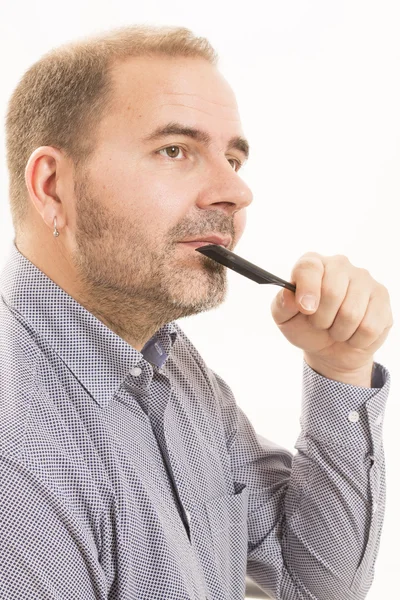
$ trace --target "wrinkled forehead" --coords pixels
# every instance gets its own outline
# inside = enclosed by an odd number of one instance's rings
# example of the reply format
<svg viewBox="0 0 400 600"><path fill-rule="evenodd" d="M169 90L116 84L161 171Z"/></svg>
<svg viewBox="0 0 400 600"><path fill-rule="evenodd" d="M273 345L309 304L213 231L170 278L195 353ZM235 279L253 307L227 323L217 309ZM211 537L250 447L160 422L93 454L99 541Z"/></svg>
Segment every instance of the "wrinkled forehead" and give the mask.
<svg viewBox="0 0 400 600"><path fill-rule="evenodd" d="M114 89L115 113L125 119L129 112L129 117L146 125L147 121L177 120L188 119L188 126L200 123L213 127L220 122L221 128L229 127L229 134L241 132L240 119L236 99L232 89L217 68L204 59L198 58L155 57L129 59L113 67L112 76Z"/></svg>

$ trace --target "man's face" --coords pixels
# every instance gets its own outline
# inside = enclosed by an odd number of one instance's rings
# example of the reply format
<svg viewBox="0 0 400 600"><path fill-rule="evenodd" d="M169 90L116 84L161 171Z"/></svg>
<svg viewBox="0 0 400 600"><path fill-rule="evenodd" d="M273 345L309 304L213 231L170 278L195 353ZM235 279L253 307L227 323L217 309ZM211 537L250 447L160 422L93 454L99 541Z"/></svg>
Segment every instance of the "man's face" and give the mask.
<svg viewBox="0 0 400 600"><path fill-rule="evenodd" d="M76 209L75 238L71 252L72 260L87 291L100 297L133 298L145 310L164 311L167 321L213 308L222 302L226 295L226 268L195 251L194 247L179 243L188 238L200 238L213 232L233 238L228 248L233 249L243 232L245 225L245 208L252 200L252 193L236 171L238 162L244 162L245 156L241 147L228 148L228 142L235 137L243 137L235 98L230 88L217 69L203 59L167 58L131 58L113 69L113 76L116 86L115 105L99 123L97 151L85 169L77 174L75 182ZM210 144L186 135L171 134L145 141L154 131L173 123L208 133Z"/></svg>

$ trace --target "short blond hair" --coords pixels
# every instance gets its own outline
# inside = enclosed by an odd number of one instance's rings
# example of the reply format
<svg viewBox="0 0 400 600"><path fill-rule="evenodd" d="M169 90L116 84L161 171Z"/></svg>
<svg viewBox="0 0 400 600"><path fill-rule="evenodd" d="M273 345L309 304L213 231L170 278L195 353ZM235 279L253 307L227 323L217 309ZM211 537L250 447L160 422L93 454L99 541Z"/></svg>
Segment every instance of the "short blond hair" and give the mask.
<svg viewBox="0 0 400 600"><path fill-rule="evenodd" d="M62 150L72 161L76 168L83 166L96 149L95 138L96 128L106 110L111 106L113 98L111 70L116 63L135 56L159 56L203 58L216 66L219 57L207 39L195 36L193 32L183 27L163 27L135 25L120 28L65 44L46 53L23 74L9 101L6 117L6 148L9 177L9 194L11 214L16 237L25 225L28 207L28 196L25 181L25 169L30 156L38 146L53 146Z"/></svg>

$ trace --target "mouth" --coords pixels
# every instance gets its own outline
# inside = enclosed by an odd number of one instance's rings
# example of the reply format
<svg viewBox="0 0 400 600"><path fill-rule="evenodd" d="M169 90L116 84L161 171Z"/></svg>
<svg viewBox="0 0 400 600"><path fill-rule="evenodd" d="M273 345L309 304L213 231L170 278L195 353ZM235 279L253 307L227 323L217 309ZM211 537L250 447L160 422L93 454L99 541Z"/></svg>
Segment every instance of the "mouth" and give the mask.
<svg viewBox="0 0 400 600"><path fill-rule="evenodd" d="M194 241L190 242L178 242L183 246L184 246L196 248L203 246L209 245L212 243L210 242L197 241Z"/></svg>
<svg viewBox="0 0 400 600"><path fill-rule="evenodd" d="M181 244L188 247L193 247L195 248L203 246L212 244L216 245L220 245L226 247L230 246L232 241L231 237L225 237L214 235L210 235L203 238L189 240L178 242Z"/></svg>

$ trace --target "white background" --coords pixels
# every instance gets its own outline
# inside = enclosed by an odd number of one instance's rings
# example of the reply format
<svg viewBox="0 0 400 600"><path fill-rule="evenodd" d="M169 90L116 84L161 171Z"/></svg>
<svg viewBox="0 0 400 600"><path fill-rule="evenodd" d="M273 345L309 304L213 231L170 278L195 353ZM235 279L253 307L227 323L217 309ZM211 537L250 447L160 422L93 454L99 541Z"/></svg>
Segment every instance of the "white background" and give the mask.
<svg viewBox="0 0 400 600"><path fill-rule="evenodd" d="M70 0L65 3L43 0L39 4L20 0L0 0L0 45L1 59L0 112L4 119L8 99L24 71L49 49L76 38L119 26L138 23L182 25L209 39L220 55L220 68L236 93L245 134L251 143L250 160L241 173L254 192L254 202L247 211L247 228L235 252L284 279L289 279L292 266L303 253L312 250L324 255L345 254L355 266L368 268L372 276L390 290L395 326L374 359L387 367L392 375L392 384L383 427L387 474L387 508L374 582L367 599L374 600L398 597L399 540L398 455L399 392L398 373L400 278L399 268L400 128L400 16L398 2L341 0L206 1L199 2L147 0L141 4L120 0ZM302 351L288 343L273 321L269 305L280 288L270 285L261 286L229 270L229 291L227 301L216 310L179 321L209 365L229 383L239 403L260 434L296 452L294 445L298 436L302 386ZM8 204L8 184L3 126L1 130L0 191L0 268L4 262L14 236Z"/></svg>

